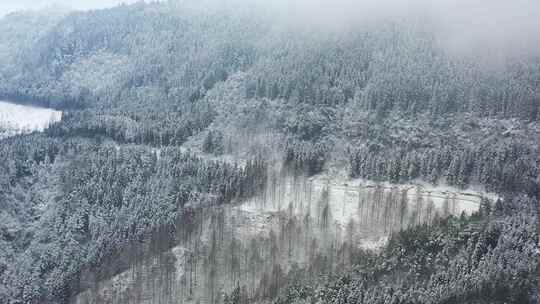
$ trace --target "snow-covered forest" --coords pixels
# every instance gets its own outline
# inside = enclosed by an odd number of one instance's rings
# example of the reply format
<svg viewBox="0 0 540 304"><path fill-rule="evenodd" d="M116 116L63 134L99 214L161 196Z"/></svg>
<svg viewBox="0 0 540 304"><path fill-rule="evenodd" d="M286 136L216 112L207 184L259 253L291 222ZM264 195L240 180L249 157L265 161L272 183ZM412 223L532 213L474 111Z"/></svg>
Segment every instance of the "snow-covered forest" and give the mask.
<svg viewBox="0 0 540 304"><path fill-rule="evenodd" d="M527 40L503 24L505 48L499 47L496 32L482 30L483 18L469 31L448 30L448 25L432 15L372 13L348 13L322 1L316 9L300 1L284 14L289 4L242 0L175 1L171 0L87 11L49 10L11 13L0 19L0 100L49 108L48 126L33 132L3 132L0 114L0 303L281 303L536 303L540 302L540 49L533 28ZM519 1L496 14L540 11ZM517 21L524 33L537 22L523 17ZM459 20L446 13L444 22Z"/></svg>

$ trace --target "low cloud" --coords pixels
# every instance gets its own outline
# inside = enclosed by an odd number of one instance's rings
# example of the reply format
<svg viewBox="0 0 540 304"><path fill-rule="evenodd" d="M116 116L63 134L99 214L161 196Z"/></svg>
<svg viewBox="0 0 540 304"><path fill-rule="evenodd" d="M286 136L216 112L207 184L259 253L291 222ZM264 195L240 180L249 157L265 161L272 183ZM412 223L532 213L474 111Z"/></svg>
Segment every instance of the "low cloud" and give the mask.
<svg viewBox="0 0 540 304"><path fill-rule="evenodd" d="M510 54L527 55L540 55L540 1L536 0L374 0L275 0L265 4L262 0L258 3L269 6L276 14L294 26L309 27L320 30L327 29L331 30L355 27L361 27L381 21L392 20L419 22L425 22L425 26L434 30L445 47L454 52L486 52L486 55L506 55Z"/></svg>
<svg viewBox="0 0 540 304"><path fill-rule="evenodd" d="M529 55L540 56L540 1L536 0L175 0L182 6L196 6L207 10L214 9L225 9L229 11L245 9L259 9L262 14L279 24L322 31L328 30L332 31L372 25L385 20L398 20L408 22L416 22L435 32L444 48L453 52L483 54L487 56ZM137 0L0 0L0 15L16 10L25 9L38 9L55 3L75 9L89 9L109 7L123 3L133 3ZM170 3L174 0L166 0Z"/></svg>
<svg viewBox="0 0 540 304"><path fill-rule="evenodd" d="M37 10L53 6L60 6L72 9L83 10L111 7L123 3L127 4L136 2L138 0L0 0L0 16L2 16L16 11L27 10Z"/></svg>

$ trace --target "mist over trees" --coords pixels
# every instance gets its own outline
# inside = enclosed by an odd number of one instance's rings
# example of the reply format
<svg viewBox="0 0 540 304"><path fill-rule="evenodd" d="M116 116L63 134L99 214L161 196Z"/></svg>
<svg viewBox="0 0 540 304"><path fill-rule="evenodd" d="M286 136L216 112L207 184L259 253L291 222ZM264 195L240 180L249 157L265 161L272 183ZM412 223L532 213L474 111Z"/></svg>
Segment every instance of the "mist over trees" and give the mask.
<svg viewBox="0 0 540 304"><path fill-rule="evenodd" d="M175 263L176 259L167 252L186 236L194 223L220 226L220 215L195 221L192 216L252 199L280 200L286 187L278 187L285 177L293 177L298 184L318 174L340 171L349 177L396 184L422 181L462 189L472 186L497 193L499 200L486 204L473 217L452 215L450 201L443 208L442 217L424 200L415 203L424 214L409 217L403 194L380 191L361 204L366 224L384 228L391 235L388 246L379 253L358 252L347 247L328 249L329 255L313 256L313 265L337 265L337 257L347 257L348 266L330 272L282 268L276 262L259 272L262 255L276 260L289 256L301 226L320 225L332 217L322 194L318 224L284 217L282 235L269 235L264 246L255 241L249 246L232 236L223 241L216 227L205 241L205 256L185 258L194 273L202 264L210 275L226 255L227 273L235 278L245 275L269 288L255 291L239 285L218 296L218 281L203 284L212 287L210 303L247 303L256 300L275 300L277 303L536 303L539 300L540 60L538 53L538 22L532 16L540 6L520 1L514 5L493 4L493 20L502 20L498 28L480 16L481 8L461 2L445 16L441 11L451 4L415 1L406 14L400 1L387 1L376 9L371 0L360 5L345 0L332 6L326 1L291 4L232 1L228 5L211 1L140 2L92 12L15 12L0 19L0 98L64 110L62 121L51 125L45 132L0 139L0 303L65 303L93 284L134 267L133 276ZM459 5L469 8L467 15L477 17L479 27L459 17ZM170 271L156 270L161 283L173 282ZM163 302L175 302L173 285L164 291ZM152 256L161 259L158 264L144 264ZM284 166L278 175L271 175L273 168ZM511 24L507 16L523 16ZM240 270L251 264L253 273ZM256 264L237 261L241 256Z"/></svg>

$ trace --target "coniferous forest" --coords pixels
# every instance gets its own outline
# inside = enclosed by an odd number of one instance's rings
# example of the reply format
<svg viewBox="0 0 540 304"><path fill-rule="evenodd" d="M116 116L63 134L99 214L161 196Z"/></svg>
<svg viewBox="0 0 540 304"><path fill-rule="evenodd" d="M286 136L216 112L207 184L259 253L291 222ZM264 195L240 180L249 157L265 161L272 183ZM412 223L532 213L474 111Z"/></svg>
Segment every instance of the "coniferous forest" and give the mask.
<svg viewBox="0 0 540 304"><path fill-rule="evenodd" d="M294 304L337 303L437 304L540 303L540 49L531 44L527 52L508 52L490 61L491 52L474 50L464 43L459 51L448 47L436 19L421 15L372 18L366 23L331 24L295 20L304 14L281 17L258 1L169 1L122 4L112 8L84 11L52 9L10 13L0 19L0 100L62 111L62 118L44 130L4 136L0 118L0 304L68 303L261 303ZM540 13L537 4L530 4L531 14Z"/></svg>

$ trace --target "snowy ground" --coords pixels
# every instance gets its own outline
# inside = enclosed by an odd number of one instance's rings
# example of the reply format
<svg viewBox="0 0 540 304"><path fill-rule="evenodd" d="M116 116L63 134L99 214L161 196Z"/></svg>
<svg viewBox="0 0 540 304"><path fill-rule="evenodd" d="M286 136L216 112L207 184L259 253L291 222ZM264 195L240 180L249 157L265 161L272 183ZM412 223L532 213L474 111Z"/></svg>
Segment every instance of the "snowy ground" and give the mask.
<svg viewBox="0 0 540 304"><path fill-rule="evenodd" d="M328 225L333 226L336 231L342 234L348 233L353 224L355 232L356 246L363 249L374 250L382 248L391 233L415 225L432 221L437 217L469 215L479 210L482 199L487 199L493 202L498 198L496 194L483 191L479 189L469 189L465 190L443 185L436 186L426 183L419 182L404 184L378 183L362 179L350 179L321 174L310 178L285 178L273 183L271 177L268 187L262 196L252 199L233 208L243 212L247 224L238 226L238 232L249 238L249 235L276 229L276 223L271 221L279 214L286 214L290 217L304 218L309 217L316 222L328 221ZM401 202L407 206L400 211Z"/></svg>
<svg viewBox="0 0 540 304"><path fill-rule="evenodd" d="M0 138L11 136L22 133L28 133L34 131L43 131L50 123L60 121L62 117L62 112L51 109L25 105L20 105L4 101L0 101Z"/></svg>
<svg viewBox="0 0 540 304"><path fill-rule="evenodd" d="M266 189L257 197L225 206L204 208L193 227L197 227L187 239L179 240L173 248L161 254L161 258L150 258L111 279L97 283L95 290L87 290L75 298L73 303L130 303L135 300L124 298L135 293L138 303L217 303L216 299L238 286L244 286L250 296L258 295L271 285L268 280L281 283L285 274L294 272L294 267L299 267L310 276L320 273L335 273L352 266L352 258L360 250L377 251L384 247L392 234L402 229L432 222L437 218L465 214L469 215L478 210L484 198L495 202L497 195L483 191L482 187L473 187L465 190L443 185L436 186L420 181L415 181L405 184L395 184L358 179L350 179L345 171L338 169L312 177L290 176L279 164L269 169ZM242 164L248 152L216 156L203 153L200 149L203 136L197 136L184 145L184 151L199 154L203 159L238 163ZM173 257L173 263L167 262L167 257Z"/></svg>
<svg viewBox="0 0 540 304"><path fill-rule="evenodd" d="M225 206L204 208L193 227L197 227L186 239L178 240L174 247L156 257L147 259L112 278L99 282L94 290L87 290L76 297L72 303L133 303L133 294L139 303L217 303L221 296L238 286L244 286L250 297L262 294L267 287L286 281L283 276L299 267L309 276L315 276L319 273L337 273L352 266L352 259L359 250L378 251L386 245L390 236L399 230L434 221L438 218L452 215L471 214L478 210L483 199L496 201L497 195L483 191L481 187L475 187L465 190L442 185L436 186L420 181L415 181L405 184L396 184L349 178L346 172L337 168L313 177L291 176L278 164L269 169L266 189L257 197ZM183 147L185 152L195 153L205 159L244 164L247 155L252 155L255 149L218 156L203 153L200 148L204 136L197 136L190 139ZM172 257L173 264L165 257ZM267 135L264 140L272 142Z"/></svg>
<svg viewBox="0 0 540 304"><path fill-rule="evenodd" d="M156 303L160 301L174 303L212 303L224 292L230 292L237 284L245 286L251 295L255 294L268 284L263 278L276 278L276 266L282 273L288 273L295 264L314 273L324 270L316 256L322 257L324 261L332 261L329 270L334 271L350 267L350 258L356 249L377 251L384 247L392 233L401 229L428 222L437 217L472 213L478 210L482 199L496 199L496 195L476 190L465 190L444 186L433 186L419 182L406 184L375 183L367 180L341 178L337 176L320 175L310 178L275 175L269 174L269 184L263 194L252 199L232 205L210 208L203 212L195 234L186 241L181 241L162 256L174 256L174 266L160 262L167 259L150 259L108 280L100 282L93 291L86 291L74 299L73 303L125 303L117 299L127 296L126 289L137 290L137 297L145 299L139 303ZM189 257L194 255L198 260L192 262Z"/></svg>

